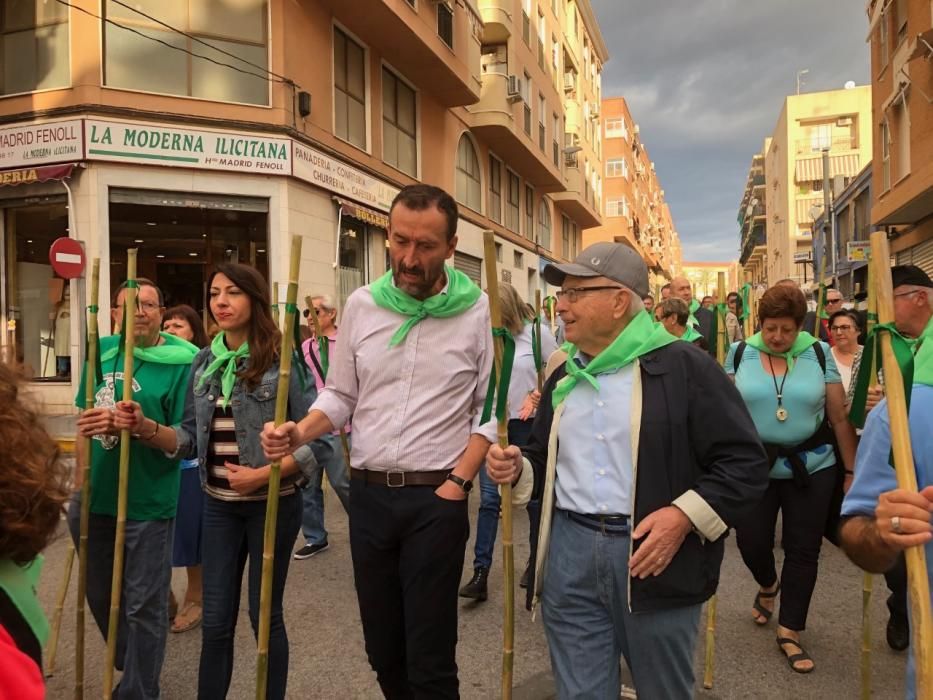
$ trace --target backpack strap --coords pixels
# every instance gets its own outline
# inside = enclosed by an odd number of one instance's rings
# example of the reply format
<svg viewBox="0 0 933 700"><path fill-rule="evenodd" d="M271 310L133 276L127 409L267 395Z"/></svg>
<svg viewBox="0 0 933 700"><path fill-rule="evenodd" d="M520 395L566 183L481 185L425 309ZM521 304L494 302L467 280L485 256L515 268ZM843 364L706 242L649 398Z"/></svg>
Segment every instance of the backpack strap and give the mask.
<svg viewBox="0 0 933 700"><path fill-rule="evenodd" d="M822 344L818 339L811 347L813 348L822 371L825 376L827 362L824 349L823 350Z"/></svg>
<svg viewBox="0 0 933 700"><path fill-rule="evenodd" d="M738 344L733 354L732 363L733 374L737 374L738 368L745 350L747 343L743 340L738 343Z"/></svg>

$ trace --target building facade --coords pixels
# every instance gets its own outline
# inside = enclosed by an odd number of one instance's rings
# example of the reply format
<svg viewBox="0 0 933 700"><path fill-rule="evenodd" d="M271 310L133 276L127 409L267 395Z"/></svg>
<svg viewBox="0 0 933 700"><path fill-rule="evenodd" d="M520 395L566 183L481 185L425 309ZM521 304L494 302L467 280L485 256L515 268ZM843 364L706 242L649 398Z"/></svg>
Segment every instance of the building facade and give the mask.
<svg viewBox="0 0 933 700"><path fill-rule="evenodd" d="M829 150L830 180L841 182L840 189L848 184L872 159L871 86L858 86L853 88L788 96L785 100L764 159L766 227L766 278L768 285L784 278L793 279L806 288L813 285L812 262L812 223L823 211L823 176L822 151Z"/></svg>
<svg viewBox="0 0 933 700"><path fill-rule="evenodd" d="M739 206L737 219L740 230L740 251L739 262L743 267L746 280L757 285L766 283L767 240L766 233L767 219L765 175L765 157L770 145L770 138L766 138L762 151L753 157L749 171L743 196Z"/></svg>
<svg viewBox="0 0 933 700"><path fill-rule="evenodd" d="M602 100L602 120L605 173L605 185L603 189L603 225L584 231L583 244L587 245L599 241L614 241L626 243L640 253L648 265L651 273L651 288L655 292L676 274L681 264L679 238L653 163L642 140L639 126L634 120L624 97L613 97Z"/></svg>
<svg viewBox="0 0 933 700"><path fill-rule="evenodd" d="M88 257L101 258L101 319L108 319L110 293L126 275L126 249L139 248L138 274L153 279L165 292L167 304L187 303L203 311L207 276L218 261L241 261L255 266L284 292L291 234L303 236L300 294L331 293L342 303L351 291L387 270L387 208L400 187L420 180L454 192L461 208L455 264L482 284L482 230L495 230L500 273L528 300L541 285L540 270L545 261L570 256L579 246L580 230L599 222L599 129L579 122L585 186L563 159L570 102L599 105L600 71L607 54L588 2L382 0L368 3L366 12L335 0L240 0L235 13L224 0L126 4L81 0L67 4L37 1L2 5L4 53L17 59L4 62L0 99L0 228L2 270L3 355L39 383L47 412L70 412L83 350L85 292L82 281L64 282L49 267L49 244L59 236L83 242ZM568 72L579 80L573 91L565 90Z"/></svg>
<svg viewBox="0 0 933 700"><path fill-rule="evenodd" d="M705 296L712 296L714 301L718 301L718 276L720 272L725 275L726 293L737 291L744 282L740 280L740 265L735 261L730 262L683 262L682 275L691 283L695 300L702 301Z"/></svg>
<svg viewBox="0 0 933 700"><path fill-rule="evenodd" d="M875 135L871 222L875 229L882 228L888 232L892 253L899 264L916 264L933 274L933 7L927 2L900 0L873 0L868 6L872 89L872 127Z"/></svg>

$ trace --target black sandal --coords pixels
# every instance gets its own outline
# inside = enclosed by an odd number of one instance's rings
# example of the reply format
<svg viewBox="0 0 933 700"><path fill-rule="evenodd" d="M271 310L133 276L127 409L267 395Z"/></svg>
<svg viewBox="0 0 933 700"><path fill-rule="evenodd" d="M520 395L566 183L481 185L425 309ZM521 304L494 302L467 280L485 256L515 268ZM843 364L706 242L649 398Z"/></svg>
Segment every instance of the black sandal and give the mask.
<svg viewBox="0 0 933 700"><path fill-rule="evenodd" d="M781 586L779 581L776 589L771 593L759 591L756 595L753 605L754 610L765 619L761 622L757 618L753 621L759 626L767 625L773 615L774 611L766 608L761 604L762 599L774 599L780 592Z"/></svg>
<svg viewBox="0 0 933 700"><path fill-rule="evenodd" d="M784 654L791 669L796 673L805 674L812 672L814 670L814 666L804 669L796 667L795 664L803 661L813 661L809 654L805 651L800 642L791 638L783 637L777 637L776 641L782 654ZM791 644L800 649L800 652L795 654L788 654L783 647L787 644Z"/></svg>

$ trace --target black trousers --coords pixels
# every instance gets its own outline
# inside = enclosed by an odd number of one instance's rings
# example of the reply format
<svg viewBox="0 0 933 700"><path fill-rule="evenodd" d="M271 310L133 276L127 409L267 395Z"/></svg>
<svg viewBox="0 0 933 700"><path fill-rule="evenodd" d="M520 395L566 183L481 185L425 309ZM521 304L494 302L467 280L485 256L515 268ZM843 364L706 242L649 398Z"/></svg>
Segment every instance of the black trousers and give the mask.
<svg viewBox="0 0 933 700"><path fill-rule="evenodd" d="M743 559L759 586L770 587L778 580L773 550L778 510L782 511L784 560L781 577L779 625L798 632L805 629L808 610L817 576L819 555L836 477L836 467L824 469L810 475L810 485L805 488L797 487L792 479L771 479L764 498L752 514L736 528L737 543Z"/></svg>
<svg viewBox="0 0 933 700"><path fill-rule="evenodd" d="M404 700L420 698L459 698L459 691L456 660L458 593L469 532L467 501L449 501L438 497L431 486L410 486L394 488L353 479L350 485L350 540L355 580L367 655L385 697L389 700Z"/></svg>
<svg viewBox="0 0 933 700"><path fill-rule="evenodd" d="M908 614L907 591L907 573L906 562L903 552L898 557L895 565L883 575L890 593L886 603L890 613L893 617L906 620Z"/></svg>

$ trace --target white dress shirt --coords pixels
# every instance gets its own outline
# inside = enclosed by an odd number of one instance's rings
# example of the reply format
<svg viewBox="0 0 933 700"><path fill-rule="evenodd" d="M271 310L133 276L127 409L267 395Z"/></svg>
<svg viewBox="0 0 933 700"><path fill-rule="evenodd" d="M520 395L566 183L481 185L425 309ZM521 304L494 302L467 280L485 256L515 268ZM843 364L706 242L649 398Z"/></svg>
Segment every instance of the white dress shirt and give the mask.
<svg viewBox="0 0 933 700"><path fill-rule="evenodd" d="M379 471L431 471L455 468L472 434L480 434L491 442L495 440L495 420L479 425L494 355L487 298L484 293L470 309L450 318L426 318L413 326L402 343L390 348L390 339L408 317L376 305L368 285L352 293L344 309L337 344L325 386L311 408L322 411L335 426L344 425L352 415L354 434L350 461L355 468Z"/></svg>

